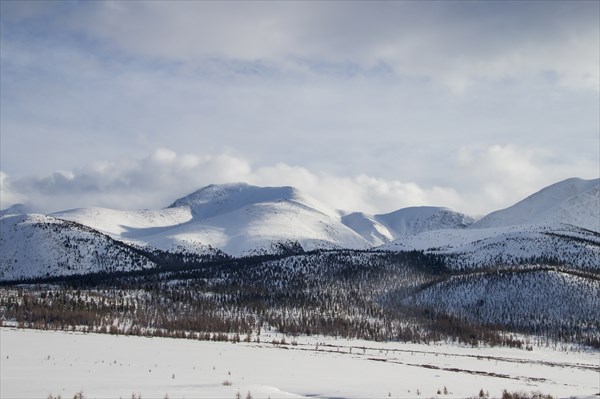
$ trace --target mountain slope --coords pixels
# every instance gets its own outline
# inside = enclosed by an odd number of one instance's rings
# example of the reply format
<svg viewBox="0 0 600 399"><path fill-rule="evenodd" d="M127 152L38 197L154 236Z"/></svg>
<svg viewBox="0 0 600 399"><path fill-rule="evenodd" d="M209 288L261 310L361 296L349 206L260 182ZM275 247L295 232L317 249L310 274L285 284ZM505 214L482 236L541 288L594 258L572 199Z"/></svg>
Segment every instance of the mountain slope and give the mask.
<svg viewBox="0 0 600 399"><path fill-rule="evenodd" d="M218 249L235 256L281 252L301 247L305 250L345 248L362 249L370 248L370 244L354 231L342 224L338 218L330 216L334 213L311 199L303 196L298 190L291 187L258 187L245 184L210 185L178 200L163 210L137 212L117 211L98 208L76 210L58 213L52 216L74 221L108 233L114 238L125 242L146 245L164 250L203 253Z"/></svg>
<svg viewBox="0 0 600 399"><path fill-rule="evenodd" d="M473 269L501 265L513 265L538 262L566 264L580 269L600 271L600 179L586 180L572 178L565 180L545 188L508 208L491 213L466 229L431 230L403 237L391 243L381 246L379 249L393 251L420 250L432 253L448 255L448 265L457 269Z"/></svg>
<svg viewBox="0 0 600 399"><path fill-rule="evenodd" d="M471 217L461 213L453 211L447 208L439 207L424 207L413 207L405 208L386 214L376 215L376 220L386 226L396 236L410 235L419 233L424 231L454 228L465 228L474 223L475 219Z"/></svg>
<svg viewBox="0 0 600 399"><path fill-rule="evenodd" d="M126 237L129 232L140 229L164 228L178 225L190 221L192 217L191 209L184 207L157 210L133 211L124 211L105 208L80 208L51 214L50 216L61 219L74 221L115 237Z"/></svg>
<svg viewBox="0 0 600 399"><path fill-rule="evenodd" d="M58 219L72 221L88 227L86 234L113 239L137 247L157 248L168 251L202 254L221 251L234 256L274 253L284 253L318 249L367 249L379 245L381 250L394 251L420 250L448 256L448 265L460 269L539 261L567 263L580 268L598 270L600 254L600 197L599 180L568 179L540 191L509 208L492 213L476 223L472 217L440 207L411 207L386 214L370 215L356 212L341 217L332 210L305 196L293 187L259 187L243 184L211 185L179 199L163 210L123 211L100 208L75 209L54 214L41 224L60 226ZM25 240L18 252L34 253L45 239L52 245L53 236L45 235L38 237L39 242L28 241L29 237L10 237L13 233L3 232L3 242ZM2 211L6 218L23 211L19 206ZM21 226L36 225L26 221L39 216L27 216L20 222L11 223ZM57 240L61 240L62 226ZM74 225L64 225L72 230ZM23 256L13 252L13 257Z"/></svg>
<svg viewBox="0 0 600 399"><path fill-rule="evenodd" d="M111 238L85 226L42 215L30 214L28 215L10 215L0 218L0 280L8 280L105 272L138 270L156 267L154 263L142 255L123 244L116 242Z"/></svg>
<svg viewBox="0 0 600 399"><path fill-rule="evenodd" d="M600 234L573 226L518 225L505 227L472 229L454 229L429 231L400 239L377 248L386 251L405 251L418 250L434 254L447 255L447 266L458 270L483 268L504 265L515 265L537 263L545 264L552 263L564 264L574 268L600 272Z"/></svg>
<svg viewBox="0 0 600 399"><path fill-rule="evenodd" d="M393 241L396 236L392 234L388 228L377 220L376 216L365 214L361 212L355 212L341 217L341 222L357 233L373 246L378 246Z"/></svg>
<svg viewBox="0 0 600 399"><path fill-rule="evenodd" d="M440 283L429 286L403 301L405 305L424 307L471 322L506 325L510 328L540 335L553 335L568 331L581 337L597 337L600 332L600 282L594 278L588 278L556 271L535 269L528 271L504 271L492 274L480 273L452 277Z"/></svg>
<svg viewBox="0 0 600 399"><path fill-rule="evenodd" d="M23 204L15 204L5 209L1 210L0 211L0 217L2 217L8 215L20 215L30 213L29 207Z"/></svg>
<svg viewBox="0 0 600 399"><path fill-rule="evenodd" d="M600 197L599 193L600 179L586 180L575 178L570 178L547 187L537 192L508 208L491 213L474 224L473 228L480 228L499 227L524 224L553 224L560 223L573 225L600 232Z"/></svg>
<svg viewBox="0 0 600 399"><path fill-rule="evenodd" d="M387 214L369 215L357 212L342 217L342 223L353 229L374 246L382 245L404 236L412 235L426 231L433 230L460 228L465 228L473 224L476 219L461 213L453 211L447 208L422 206L424 207L414 207L404 208Z"/></svg>
<svg viewBox="0 0 600 399"><path fill-rule="evenodd" d="M311 208L329 216L335 215L335 212L327 208L313 199L305 196L297 189L291 186L277 187L262 187L254 186L244 183L229 183L231 184L210 185L200 189L173 202L168 208L172 208L189 207L195 217L202 219L213 217L234 211L250 205L258 204L275 203L285 201L293 202Z"/></svg>

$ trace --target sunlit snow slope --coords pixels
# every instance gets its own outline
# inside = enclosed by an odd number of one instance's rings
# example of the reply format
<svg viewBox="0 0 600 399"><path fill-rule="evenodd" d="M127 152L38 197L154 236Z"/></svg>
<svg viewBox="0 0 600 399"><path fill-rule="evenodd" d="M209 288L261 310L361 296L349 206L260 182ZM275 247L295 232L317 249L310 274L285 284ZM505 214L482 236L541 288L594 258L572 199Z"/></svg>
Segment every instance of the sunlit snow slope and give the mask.
<svg viewBox="0 0 600 399"><path fill-rule="evenodd" d="M392 251L411 250L424 250L428 252L451 255L447 263L458 268L474 268L504 264L520 264L524 261L546 263L566 263L585 269L600 270L600 205L599 180L567 179L544 189L508 208L489 214L467 229L432 230L400 238L389 244L383 245L379 249Z"/></svg>
<svg viewBox="0 0 600 399"><path fill-rule="evenodd" d="M342 217L342 222L357 232L373 245L377 246L387 243L404 236L413 235L425 231L447 229L466 228L474 223L475 219L464 214L441 207L422 206L405 208L386 214L370 215L358 212L347 215Z"/></svg>
<svg viewBox="0 0 600 399"><path fill-rule="evenodd" d="M491 213L477 222L473 227L478 228L499 227L526 224L568 224L600 232L600 179L586 180L575 178L571 178L552 185L537 192L508 208Z"/></svg>
<svg viewBox="0 0 600 399"><path fill-rule="evenodd" d="M214 247L234 256L265 253L274 253L300 246L305 250L343 248L364 249L370 247L369 243L354 231L341 223L334 213L291 187L258 187L240 183L239 184L211 185L177 200L167 208L155 211L131 212L96 208L75 210L53 214L59 218L72 220L107 233L117 239L167 250L181 250L204 253Z"/></svg>
<svg viewBox="0 0 600 399"><path fill-rule="evenodd" d="M0 218L0 280L14 280L24 278L58 276L104 272L137 270L155 267L154 263L130 248L90 228L76 223L36 214L27 215L6 215Z"/></svg>
<svg viewBox="0 0 600 399"><path fill-rule="evenodd" d="M401 209L388 214L370 215L356 212L340 217L338 213L303 195L294 187L257 187L241 183L208 186L175 201L168 207L160 210L124 211L101 208L84 208L61 212L48 216L23 214L28 209L20 205L1 211L2 278L55 275L54 267L65 270L61 274L85 273L103 270L124 270L128 268L152 267L149 261L131 260L136 247L201 254L221 251L234 256L273 253L286 253L318 249L363 249L374 248L392 251L417 250L448 255L447 265L460 269L523 263L568 264L581 269L600 270L600 179L586 180L573 178L554 184L503 210L491 213L477 222L469 216L440 207L417 207Z"/></svg>

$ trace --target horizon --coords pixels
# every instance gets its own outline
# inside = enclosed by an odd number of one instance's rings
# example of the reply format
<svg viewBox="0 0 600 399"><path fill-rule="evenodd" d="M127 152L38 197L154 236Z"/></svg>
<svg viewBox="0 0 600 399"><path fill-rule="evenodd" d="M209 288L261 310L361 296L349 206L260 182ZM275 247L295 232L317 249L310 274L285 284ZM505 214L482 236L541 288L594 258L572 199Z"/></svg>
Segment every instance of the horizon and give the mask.
<svg viewBox="0 0 600 399"><path fill-rule="evenodd" d="M570 180L578 180L586 182L600 181L600 177L591 179L583 179L576 177L571 177L554 183L535 191L504 208L495 209L485 214L479 214L466 212L459 210L450 208L441 204L437 205L433 204L429 204L413 205L389 210L384 212L376 213L370 213L360 209L345 209L337 208L331 204L323 204L317 198L317 205L322 206L329 207L331 211L340 215L349 215L355 213L369 214L375 216L389 214L398 211L413 208L444 208L462 213L475 219L479 219L497 211L512 207L520 202L541 191L548 188ZM228 182L230 183L212 184L199 188L181 196L173 199L169 204L156 208L132 209L124 209L114 208L118 210L135 212L140 211L157 210L170 208L178 201L198 192L211 187L238 186L243 185L255 188L263 189L284 188L291 188L299 191L304 197L307 195L296 187L291 185L279 186L258 186L242 182ZM14 207L24 207L27 213L37 213L38 210L29 204L23 203L15 203L7 207L0 209L0 211L4 211ZM79 209L92 208L94 207L73 207L75 208L55 210L51 212L44 212L50 216L54 213L59 213ZM316 199L308 195L308 200L314 200ZM106 207L97 207L101 209Z"/></svg>
<svg viewBox="0 0 600 399"><path fill-rule="evenodd" d="M335 209L380 214L412 206L441 206L477 216L508 207L547 186L574 176L587 180L600 177L600 2L407 2L345 3L81 2L1 2L0 69L0 210L22 202L45 213L91 206L128 210L155 209L209 184L240 181L259 186L291 186Z"/></svg>

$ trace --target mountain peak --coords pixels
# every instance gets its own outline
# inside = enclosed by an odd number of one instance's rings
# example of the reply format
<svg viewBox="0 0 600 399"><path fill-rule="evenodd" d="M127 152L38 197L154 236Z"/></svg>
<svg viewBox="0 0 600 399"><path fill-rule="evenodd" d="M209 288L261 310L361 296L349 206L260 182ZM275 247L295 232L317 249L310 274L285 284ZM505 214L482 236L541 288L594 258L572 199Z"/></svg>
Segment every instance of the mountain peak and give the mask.
<svg viewBox="0 0 600 399"><path fill-rule="evenodd" d="M172 208L186 206L190 207L195 217L206 218L228 212L250 205L262 203L286 201L291 201L304 202L301 193L296 188L288 186L280 187L260 187L251 185L244 183L229 183L227 184L213 184L200 189L173 202L168 208Z"/></svg>
<svg viewBox="0 0 600 399"><path fill-rule="evenodd" d="M585 180L578 178L569 178L544 188L513 205L505 209L493 212L476 223L473 227L498 227L523 224L540 223L561 223L572 224L588 228L598 229L598 209L599 205L598 190L600 186L600 179Z"/></svg>
<svg viewBox="0 0 600 399"><path fill-rule="evenodd" d="M1 210L0 211L0 217L7 215L17 215L26 214L31 212L31 210L29 206L23 204L17 203L5 209Z"/></svg>

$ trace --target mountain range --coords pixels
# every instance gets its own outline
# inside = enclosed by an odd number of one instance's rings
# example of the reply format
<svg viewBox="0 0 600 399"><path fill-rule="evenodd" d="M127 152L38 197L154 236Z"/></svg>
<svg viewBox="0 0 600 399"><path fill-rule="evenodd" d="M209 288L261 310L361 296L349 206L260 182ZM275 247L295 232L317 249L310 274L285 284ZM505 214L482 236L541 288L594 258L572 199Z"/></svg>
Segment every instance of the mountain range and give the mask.
<svg viewBox="0 0 600 399"><path fill-rule="evenodd" d="M448 256L448 264L459 269L491 266L498 263L513 264L543 259L572 264L582 269L600 270L600 179L586 180L571 178L546 187L508 208L496 211L479 219L442 207L411 207L384 214L342 213L327 207L292 187L257 187L242 183L211 185L176 200L170 205L160 210L128 211L99 208L81 208L44 215L27 213L27 208L19 205L0 211L0 280L150 268L156 266L147 251L157 250L182 254L244 256L295 253L318 250L342 250L408 251L416 250Z"/></svg>

